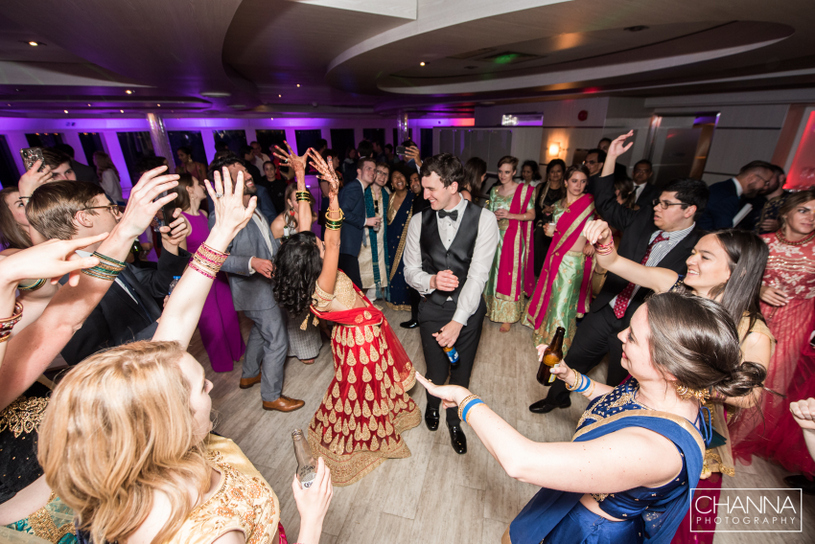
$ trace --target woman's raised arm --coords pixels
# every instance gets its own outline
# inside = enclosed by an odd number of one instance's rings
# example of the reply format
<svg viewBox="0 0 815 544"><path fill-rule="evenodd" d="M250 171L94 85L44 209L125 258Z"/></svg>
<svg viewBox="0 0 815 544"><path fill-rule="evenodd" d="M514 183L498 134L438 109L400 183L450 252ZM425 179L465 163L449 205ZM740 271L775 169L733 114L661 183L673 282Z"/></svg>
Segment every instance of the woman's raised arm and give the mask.
<svg viewBox="0 0 815 544"><path fill-rule="evenodd" d="M601 220L588 221L584 228L583 234L588 242L595 247L595 254L598 264L609 271L632 283L652 290L656 293L666 292L674 286L679 277L677 273L669 269L656 267L647 267L641 264L620 256L615 249L611 231L607 223Z"/></svg>
<svg viewBox="0 0 815 544"><path fill-rule="evenodd" d="M198 323L207 296L220 265L216 264L219 258L225 258L225 251L229 244L239 231L243 229L251 218L257 203L256 196L250 199L246 207L243 202L244 192L243 172L239 173L233 189L233 184L228 170L224 167L222 175L214 171L214 188L207 179L205 186L215 205L215 223L206 240L196 253L191 264L185 271L172 293L160 318L158 327L152 339L156 341L175 341L181 344L182 349L186 349Z"/></svg>

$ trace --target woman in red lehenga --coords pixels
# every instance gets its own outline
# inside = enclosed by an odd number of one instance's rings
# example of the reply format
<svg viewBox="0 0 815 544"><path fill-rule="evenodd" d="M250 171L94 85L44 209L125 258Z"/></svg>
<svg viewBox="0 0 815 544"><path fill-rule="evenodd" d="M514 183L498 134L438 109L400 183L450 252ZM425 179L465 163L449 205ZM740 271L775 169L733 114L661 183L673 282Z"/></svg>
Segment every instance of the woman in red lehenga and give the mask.
<svg viewBox="0 0 815 544"><path fill-rule="evenodd" d="M339 184L333 169L311 148L308 153L315 167L330 185L329 200L324 243L307 229L290 237L277 253L273 280L276 301L293 315L301 314L308 306L316 316L335 323L332 336L335 375L309 427L309 442L314 455L323 457L331 472L334 486L345 486L356 482L387 459L409 457L410 452L400 433L419 425L422 416L416 404L405 392L415 384L415 371L401 344L382 313L357 289L346 275L337 269L342 218L337 199ZM309 201L300 199L300 191L306 191L303 183L298 188L299 225L311 225ZM292 165L296 171L305 166L305 158L278 149L278 157Z"/></svg>
<svg viewBox="0 0 815 544"><path fill-rule="evenodd" d="M762 235L770 250L761 292L761 310L777 342L765 383L766 387L782 395L764 394L760 405L761 413L756 412L738 421L730 430L736 458L750 464L752 454L777 462L789 470L803 471L811 480L813 476L813 463L807 458L802 435L789 410L789 402L815 395L815 380L812 375L812 351L808 345L815 321L815 191L807 190L789 196L780 213L782 225L778 232Z"/></svg>

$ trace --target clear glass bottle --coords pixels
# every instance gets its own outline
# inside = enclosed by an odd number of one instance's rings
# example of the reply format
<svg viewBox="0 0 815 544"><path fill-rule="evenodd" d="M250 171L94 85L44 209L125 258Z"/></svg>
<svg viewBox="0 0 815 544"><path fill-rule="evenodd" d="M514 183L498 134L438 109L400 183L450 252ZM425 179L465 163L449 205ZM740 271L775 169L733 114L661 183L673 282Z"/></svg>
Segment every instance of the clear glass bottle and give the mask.
<svg viewBox="0 0 815 544"><path fill-rule="evenodd" d="M292 433L292 437L297 465L296 472L300 482L301 488L305 489L311 486L316 476L317 463L312 455L307 441L304 437L302 429L295 429Z"/></svg>

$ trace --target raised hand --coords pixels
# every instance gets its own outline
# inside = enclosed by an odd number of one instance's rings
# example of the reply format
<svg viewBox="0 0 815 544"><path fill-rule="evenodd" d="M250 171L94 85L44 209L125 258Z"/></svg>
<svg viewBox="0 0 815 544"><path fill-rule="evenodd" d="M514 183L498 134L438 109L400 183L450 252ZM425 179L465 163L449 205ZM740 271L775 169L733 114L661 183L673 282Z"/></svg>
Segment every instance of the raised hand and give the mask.
<svg viewBox="0 0 815 544"><path fill-rule="evenodd" d="M274 156L280 160L293 168L298 179L298 182L305 177L306 158L311 150L310 148L301 156L296 155L286 140L284 143L288 149L288 152L284 150L279 146L275 146L276 151L273 152Z"/></svg>
<svg viewBox="0 0 815 544"><path fill-rule="evenodd" d="M612 233L610 228L606 222L601 220L591 220L585 225L583 231L583 235L590 244L594 245L598 243L607 244L612 238Z"/></svg>
<svg viewBox="0 0 815 544"><path fill-rule="evenodd" d="M609 147L607 155L606 163L613 163L615 162L609 158L611 157L618 157L626 152L633 146L633 141L626 144L624 143L626 139L633 136L633 129L627 133L620 136L613 140Z"/></svg>
<svg viewBox="0 0 815 544"><path fill-rule="evenodd" d="M159 198L161 194L177 186L179 176L175 174L162 174L168 167L161 166L144 173L132 190L122 217L117 227L128 237L135 238L147 229L162 206L176 198L176 193L172 192Z"/></svg>
<svg viewBox="0 0 815 544"><path fill-rule="evenodd" d="M239 172L233 188L233 183L228 169L224 167L222 173L214 172L214 185L208 180L204 181L206 189L213 201L215 208L216 220L212 230L217 230L227 238L226 245L230 242L239 231L243 229L251 218L257 205L257 197L251 197L247 205L243 204L244 188L243 172ZM224 248L213 248L220 251Z"/></svg>
<svg viewBox="0 0 815 544"><path fill-rule="evenodd" d="M325 181L329 184L329 191L328 195L329 200L333 200L338 196L340 185L339 180L334 169L332 157L328 157L328 161L322 158L322 156L313 149L309 149L307 152L312 159L314 168L319 172L319 178Z"/></svg>
<svg viewBox="0 0 815 544"><path fill-rule="evenodd" d="M82 258L76 254L76 250L95 244L107 238L108 233L70 240L49 240L13 254L0 261L0 283L15 284L23 279L34 278L58 278L70 273L69 284L73 286L77 285L79 278L78 273L81 269L90 268L99 264L99 259L95 257Z"/></svg>
<svg viewBox="0 0 815 544"><path fill-rule="evenodd" d="M173 212L173 217L168 220L168 225L162 226L159 230L161 233L163 242L165 247L168 245L176 248L182 245L191 231L190 225L186 218L182 214L181 208L175 208ZM186 245L182 246L186 249ZM174 253L177 254L177 249Z"/></svg>
<svg viewBox="0 0 815 544"><path fill-rule="evenodd" d="M42 172L37 171L43 164L43 160L37 160L27 172L22 175L18 182L18 189L21 197L30 197L34 190L38 187L50 181L52 177L51 167L45 166Z"/></svg>

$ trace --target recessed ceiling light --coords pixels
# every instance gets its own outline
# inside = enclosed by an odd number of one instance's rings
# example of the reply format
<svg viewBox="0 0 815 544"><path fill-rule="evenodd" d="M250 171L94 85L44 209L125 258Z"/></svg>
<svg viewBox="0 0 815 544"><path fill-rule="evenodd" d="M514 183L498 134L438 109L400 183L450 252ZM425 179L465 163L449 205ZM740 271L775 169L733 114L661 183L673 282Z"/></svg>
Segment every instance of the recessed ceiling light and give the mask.
<svg viewBox="0 0 815 544"><path fill-rule="evenodd" d="M33 47L43 46L46 45L46 44L42 42L32 41L28 41L27 44Z"/></svg>
<svg viewBox="0 0 815 544"><path fill-rule="evenodd" d="M299 82L296 86L297 86L298 89L300 86Z"/></svg>
<svg viewBox="0 0 815 544"><path fill-rule="evenodd" d="M87 104L88 107L92 107L91 106L90 102L89 104Z"/></svg>
<svg viewBox="0 0 815 544"><path fill-rule="evenodd" d="M157 107L161 107L161 105L159 104L157 104Z"/></svg>
<svg viewBox="0 0 815 544"><path fill-rule="evenodd" d="M64 113L67 114L70 112L66 109L65 111L64 109Z"/></svg>
<svg viewBox="0 0 815 544"><path fill-rule="evenodd" d="M420 64L420 66L424 67L427 64L423 61L421 61Z"/></svg>
<svg viewBox="0 0 815 544"><path fill-rule="evenodd" d="M274 120L273 116L272 118L269 119L273 121L274 121Z"/></svg>
<svg viewBox="0 0 815 544"><path fill-rule="evenodd" d="M120 113L124 113L124 110L120 110Z"/></svg>
<svg viewBox="0 0 815 544"><path fill-rule="evenodd" d="M279 94L278 97L281 98L282 98L282 94Z"/></svg>

